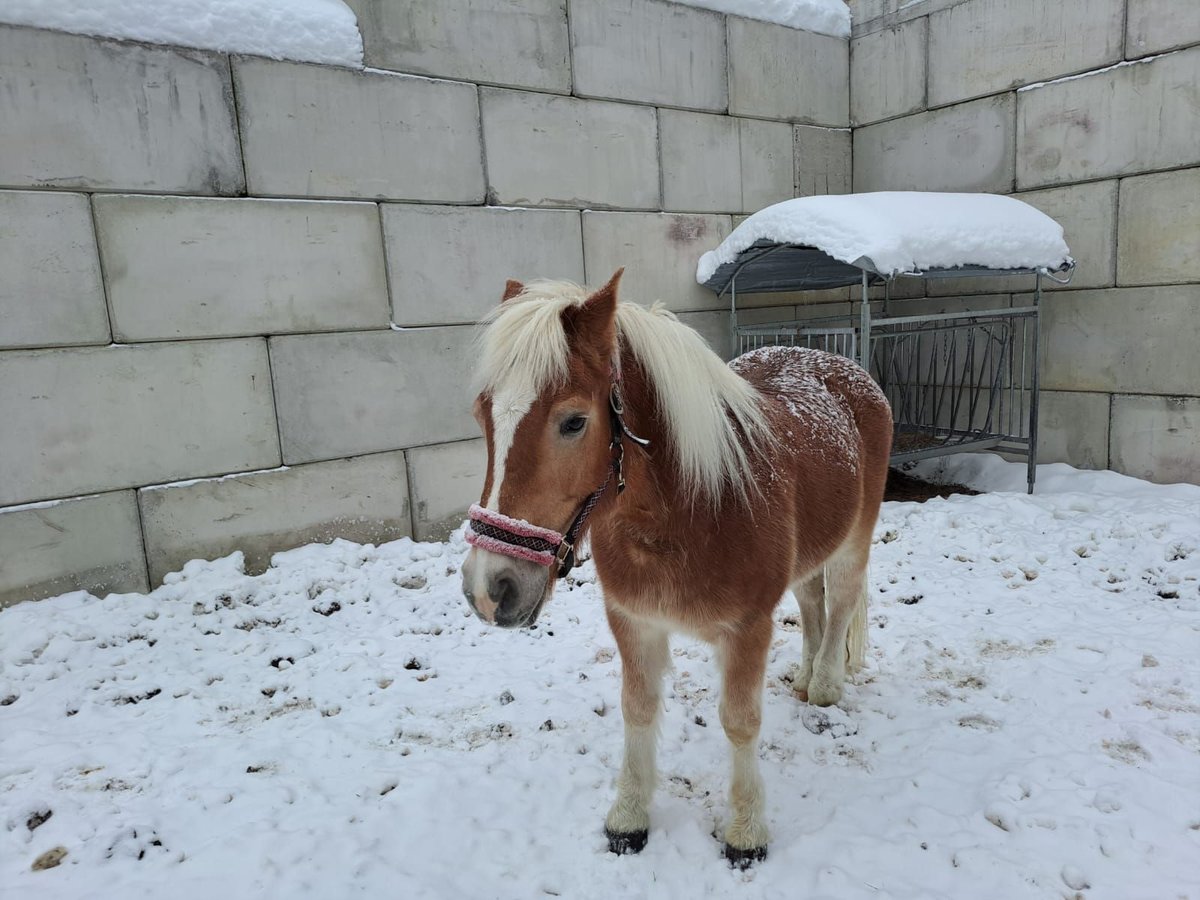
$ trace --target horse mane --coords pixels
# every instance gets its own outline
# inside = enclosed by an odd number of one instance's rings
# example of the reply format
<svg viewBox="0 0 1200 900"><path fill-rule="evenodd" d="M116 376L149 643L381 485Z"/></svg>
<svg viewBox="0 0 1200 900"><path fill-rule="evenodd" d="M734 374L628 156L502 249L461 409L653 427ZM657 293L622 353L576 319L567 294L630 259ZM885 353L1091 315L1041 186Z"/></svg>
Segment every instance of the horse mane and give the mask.
<svg viewBox="0 0 1200 900"><path fill-rule="evenodd" d="M645 373L655 395L659 417L667 433L686 497L694 505L704 500L717 508L728 492L745 502L754 491L754 460L773 439L758 392L719 358L695 330L685 325L658 302L650 309L624 301L618 303L616 319L618 342L628 349ZM479 345L478 389L533 399L546 389L564 382L569 370L569 345L562 321L562 311L585 302L588 295L580 285L561 281L539 281L529 284L520 295L499 305L484 320Z"/></svg>

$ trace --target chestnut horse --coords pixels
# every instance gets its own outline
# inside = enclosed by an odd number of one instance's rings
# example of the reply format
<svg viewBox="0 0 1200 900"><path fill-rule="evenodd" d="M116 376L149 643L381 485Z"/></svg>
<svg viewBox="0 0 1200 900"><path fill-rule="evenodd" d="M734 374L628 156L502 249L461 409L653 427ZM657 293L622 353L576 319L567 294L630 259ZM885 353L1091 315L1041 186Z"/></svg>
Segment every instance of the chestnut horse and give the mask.
<svg viewBox="0 0 1200 900"><path fill-rule="evenodd" d="M610 626L621 654L625 755L605 829L613 853L640 852L648 838L661 679L669 660L668 634L680 630L716 645L724 680L718 715L732 747L732 778L725 852L732 864L744 867L766 855L768 831L757 759L765 667L773 630L773 611L789 586L798 597L803 627L802 661L789 674L799 698L821 706L840 701L847 666L860 667L865 652L868 555L887 472L893 424L887 401L868 374L850 360L815 350L775 347L754 351L726 366L697 333L664 310L617 302L620 272L592 295L572 283L509 283L500 306L484 322L475 413L486 437L488 465L481 501L471 509L468 541L473 545L462 569L465 598L483 621L510 628L532 625L559 578L574 564L574 547L587 530Z"/></svg>

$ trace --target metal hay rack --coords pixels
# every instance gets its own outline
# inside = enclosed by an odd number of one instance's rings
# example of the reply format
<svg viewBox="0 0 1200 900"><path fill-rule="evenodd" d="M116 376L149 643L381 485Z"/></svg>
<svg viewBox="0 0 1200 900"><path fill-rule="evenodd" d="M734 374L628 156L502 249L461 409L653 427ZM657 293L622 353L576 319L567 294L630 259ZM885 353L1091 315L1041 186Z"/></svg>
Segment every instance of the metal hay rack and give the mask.
<svg viewBox="0 0 1200 900"><path fill-rule="evenodd" d="M806 346L854 358L879 382L892 407L894 425L893 464L964 451L989 449L1022 457L1027 461L1027 485L1032 494L1036 473L1039 366L1039 311L1044 277L1061 284L1070 281L1073 262L1054 272L1045 268L1007 269L960 267L884 275L871 269L869 259L845 264L818 249L760 240L729 263L722 265L705 284L720 296L729 295L732 350L735 356L766 345ZM898 278L1010 278L1015 282L1021 276L1033 276L1032 303L1013 307L907 314L903 306L923 302L893 298L892 288ZM859 284L861 289L855 314L762 324L745 324L739 319L738 294L821 290ZM882 285L883 299L871 301L869 291ZM936 300L952 304L953 296Z"/></svg>

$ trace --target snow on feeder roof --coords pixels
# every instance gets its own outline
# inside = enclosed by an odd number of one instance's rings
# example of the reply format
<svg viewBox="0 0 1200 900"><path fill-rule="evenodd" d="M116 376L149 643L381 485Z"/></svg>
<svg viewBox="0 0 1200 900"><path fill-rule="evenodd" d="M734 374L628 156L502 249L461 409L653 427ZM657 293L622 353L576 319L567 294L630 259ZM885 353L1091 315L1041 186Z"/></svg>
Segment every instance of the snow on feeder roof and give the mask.
<svg viewBox="0 0 1200 900"><path fill-rule="evenodd" d="M886 279L900 274L961 273L983 269L1002 272L1065 271L1074 266L1060 225L1042 212L1015 198L989 194L914 192L881 192L807 197L780 202L748 217L715 249L700 257L696 281L720 293L736 274L738 290L744 292L833 287L859 282L863 272Z"/></svg>

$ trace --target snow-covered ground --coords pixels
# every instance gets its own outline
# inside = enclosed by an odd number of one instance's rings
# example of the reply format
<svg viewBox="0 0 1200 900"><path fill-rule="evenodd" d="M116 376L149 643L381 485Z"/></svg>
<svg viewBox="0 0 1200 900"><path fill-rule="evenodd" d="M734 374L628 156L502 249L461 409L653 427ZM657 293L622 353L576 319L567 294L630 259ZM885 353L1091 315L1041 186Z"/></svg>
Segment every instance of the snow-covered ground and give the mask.
<svg viewBox="0 0 1200 900"><path fill-rule="evenodd" d="M0 0L0 22L113 38L345 66L362 67L363 47L354 12L341 0Z"/></svg>
<svg viewBox="0 0 1200 900"><path fill-rule="evenodd" d="M795 601L782 603L769 669L760 751L773 833L770 858L747 874L730 870L713 835L726 812L727 744L717 721L715 663L707 646L678 639L669 676L651 841L639 857L610 856L601 830L620 756L619 666L590 564L558 595L532 631L487 629L468 614L457 583L464 543L312 546L281 554L265 575L245 576L238 558L192 563L151 595L64 596L0 612L0 895L10 898L538 897L1107 898L1200 898L1200 487L1160 486L1058 466L1043 468L1039 494L998 493L886 506L876 534L869 664L839 708L821 712L798 701L778 678L801 653ZM939 467L949 477L1023 489L1022 467L976 458ZM57 847L66 853L57 867L33 872L32 863Z"/></svg>

